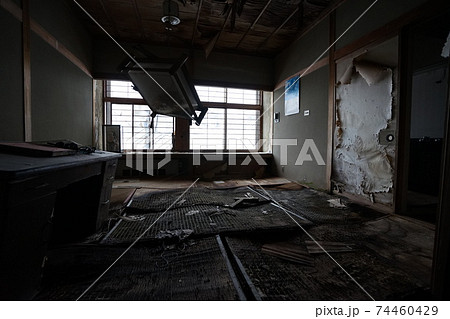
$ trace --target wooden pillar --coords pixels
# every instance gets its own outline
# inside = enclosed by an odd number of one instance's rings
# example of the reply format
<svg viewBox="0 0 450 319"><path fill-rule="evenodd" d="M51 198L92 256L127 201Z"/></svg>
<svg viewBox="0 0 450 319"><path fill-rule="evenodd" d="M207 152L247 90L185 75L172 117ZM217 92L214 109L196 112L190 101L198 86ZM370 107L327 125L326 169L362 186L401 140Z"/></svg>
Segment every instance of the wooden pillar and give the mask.
<svg viewBox="0 0 450 319"><path fill-rule="evenodd" d="M175 118L175 126L174 141L173 150L176 151L189 151L190 145L190 137L189 133L190 129L190 125L189 120L180 118Z"/></svg>
<svg viewBox="0 0 450 319"><path fill-rule="evenodd" d="M26 142L32 141L31 113L31 52L30 54L31 46L31 34L30 11L29 0L22 0L22 37L23 59L23 94L24 116L24 136Z"/></svg>
<svg viewBox="0 0 450 319"><path fill-rule="evenodd" d="M432 291L436 299L445 300L449 300L450 296L450 209L450 81L448 80L447 102L446 131L444 141L444 146L441 175L440 193L439 200L439 205L435 237L435 242L433 262L432 273ZM449 68L450 70L450 61Z"/></svg>
<svg viewBox="0 0 450 319"><path fill-rule="evenodd" d="M400 33L399 40L399 74L398 107L397 114L398 122L396 136L397 136L396 153L396 165L394 187L395 194L394 203L395 213L399 214L404 213L407 209L408 175L409 165L410 131L412 95L412 59L410 49L410 43L411 33L409 28L405 27Z"/></svg>
<svg viewBox="0 0 450 319"><path fill-rule="evenodd" d="M331 180L332 176L333 156L334 151L333 147L334 143L335 112L335 90L336 74L335 51L335 47L334 45L330 47L328 55L329 76L328 103L328 141L327 146L326 165L326 177L327 187L328 191L332 192L332 185ZM336 39L336 13L334 10L329 17L329 43L330 45L334 43Z"/></svg>

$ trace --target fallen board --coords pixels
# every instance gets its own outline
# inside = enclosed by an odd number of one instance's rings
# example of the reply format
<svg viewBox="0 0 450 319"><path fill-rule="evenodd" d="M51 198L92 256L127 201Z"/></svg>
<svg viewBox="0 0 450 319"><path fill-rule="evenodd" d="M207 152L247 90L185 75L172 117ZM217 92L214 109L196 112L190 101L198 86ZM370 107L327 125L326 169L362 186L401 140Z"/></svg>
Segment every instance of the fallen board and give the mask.
<svg viewBox="0 0 450 319"><path fill-rule="evenodd" d="M71 155L77 152L74 150L45 146L23 142L2 142L0 145L0 152L3 152L13 154L17 154L26 156L41 157L51 157Z"/></svg>

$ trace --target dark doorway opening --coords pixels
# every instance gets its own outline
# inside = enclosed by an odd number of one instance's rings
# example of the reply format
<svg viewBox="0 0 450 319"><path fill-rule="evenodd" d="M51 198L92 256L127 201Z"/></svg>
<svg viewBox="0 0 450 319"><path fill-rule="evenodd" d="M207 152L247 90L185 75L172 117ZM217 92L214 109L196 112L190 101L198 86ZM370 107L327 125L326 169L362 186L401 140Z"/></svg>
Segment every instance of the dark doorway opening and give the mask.
<svg viewBox="0 0 450 319"><path fill-rule="evenodd" d="M450 29L450 13L418 25L411 29L410 51L412 56L411 83L411 117L409 137L409 160L407 206L405 215L432 223L436 222L438 204L439 188L441 180L442 155L444 142L449 73L447 59L442 56L442 51Z"/></svg>

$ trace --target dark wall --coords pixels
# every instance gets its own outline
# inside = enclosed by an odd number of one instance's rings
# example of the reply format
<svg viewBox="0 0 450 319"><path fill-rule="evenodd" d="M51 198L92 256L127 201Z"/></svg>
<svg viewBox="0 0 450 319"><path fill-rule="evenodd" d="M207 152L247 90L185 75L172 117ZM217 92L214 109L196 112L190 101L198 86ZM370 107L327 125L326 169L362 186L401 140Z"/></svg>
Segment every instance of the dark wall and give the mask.
<svg viewBox="0 0 450 319"><path fill-rule="evenodd" d="M327 151L328 117L328 78L329 76L328 67L324 67L302 78L300 85L300 113L294 115L284 116L284 87L276 91L274 95L274 112L280 112L280 122L274 124L274 142L273 153L276 172L282 176L316 188L323 189L327 188L326 181L326 166L319 163L310 148L304 143L308 139L313 140L314 144L318 149L322 159L326 162ZM294 140L297 142L297 146L288 146L287 151L287 165L282 163L283 157L280 146L274 146L283 142L287 139ZM313 161L304 161L302 165L295 165L303 146ZM309 115L305 117L304 112L309 109Z"/></svg>
<svg viewBox="0 0 450 319"><path fill-rule="evenodd" d="M32 69L32 124L33 140L38 141L42 140L69 139L89 146L92 142L93 113L92 108L92 79L80 70L63 56L34 34L32 38L31 49L33 53L31 61Z"/></svg>
<svg viewBox="0 0 450 319"><path fill-rule="evenodd" d="M20 141L24 139L23 118L23 111L22 64L22 46L21 23L17 20L9 13L0 7L0 72L1 76L0 81L0 141Z"/></svg>
<svg viewBox="0 0 450 319"><path fill-rule="evenodd" d="M80 23L77 12L78 8L71 0L43 0L35 1L31 0L30 5L31 17L36 21L47 31L60 42L72 53L86 65L90 70L92 65L92 41L91 37L87 35L89 31Z"/></svg>
<svg viewBox="0 0 450 319"><path fill-rule="evenodd" d="M92 78L84 72L56 48L62 49L70 55L75 56L88 70L92 66L92 40L84 28L71 11L72 1L40 0L42 1L30 1L30 15L33 26L39 26L31 30L30 54L31 58L31 125L32 141L59 139L70 139L83 144L92 144L93 119L92 103L93 97ZM0 69L2 76L0 88L0 95L2 99L0 106L0 140L24 141L24 107L23 70L22 25L21 21L4 8L0 6ZM12 1L16 11L21 11L20 1ZM53 42L52 47L46 41ZM35 30L41 30L38 34Z"/></svg>
<svg viewBox="0 0 450 319"><path fill-rule="evenodd" d="M275 62L275 82L278 83L284 80L299 71L307 68L315 62L319 57L324 58L328 56L327 48L329 47L329 19L325 19L316 27L299 40L293 42L289 47L276 57Z"/></svg>
<svg viewBox="0 0 450 319"><path fill-rule="evenodd" d="M340 39L336 44L337 49L341 48L349 44L370 32L379 28L403 14L426 2L426 0L378 0L370 10L350 29ZM352 23L356 21L369 6L374 3L374 0L348 0L336 10L336 36L340 37Z"/></svg>
<svg viewBox="0 0 450 319"><path fill-rule="evenodd" d="M83 72L63 55L45 42L37 34L32 33L31 49L32 101L32 136L34 141L60 139L70 139L82 144L92 145L93 132L93 89L92 78ZM85 29L76 18L70 8L71 2L67 1L44 0L44 1L31 1L31 17L90 69L92 62L92 42Z"/></svg>
<svg viewBox="0 0 450 319"><path fill-rule="evenodd" d="M296 140L297 146L288 146L287 159L287 165L283 163L283 154L280 146L273 145L274 169L276 173L284 177L324 190L327 186L326 165L319 165L310 148L305 144L305 140L312 140L319 151L321 157L326 163L327 149L328 119L328 86L329 76L328 65L300 78L300 114L285 116L284 103L285 99L284 94L285 89L284 85L274 93L274 112L280 112L280 122L274 124L273 129L274 144L281 143L287 139ZM329 45L328 39L329 31L329 19L326 19L302 38L296 41L275 59L275 81L282 84L285 79L307 68L322 55L321 59L328 56L326 50ZM306 161L301 165L295 164L303 146L313 161ZM305 111L309 111L309 115L305 117Z"/></svg>

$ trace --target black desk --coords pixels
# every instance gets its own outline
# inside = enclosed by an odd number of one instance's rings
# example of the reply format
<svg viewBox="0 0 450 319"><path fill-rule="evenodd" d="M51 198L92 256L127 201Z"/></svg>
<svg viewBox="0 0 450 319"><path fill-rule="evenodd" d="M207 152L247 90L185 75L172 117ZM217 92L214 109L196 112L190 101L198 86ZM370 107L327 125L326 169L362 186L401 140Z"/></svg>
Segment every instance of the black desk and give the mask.
<svg viewBox="0 0 450 319"><path fill-rule="evenodd" d="M46 260L47 248L50 242L57 244L80 239L95 232L108 216L109 201L117 163L120 154L103 152L98 152L88 155L75 155L47 158L30 157L0 153L0 300L26 300L32 298L38 290Z"/></svg>

